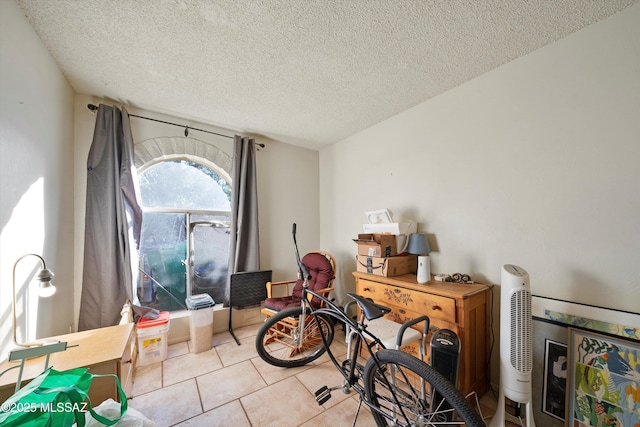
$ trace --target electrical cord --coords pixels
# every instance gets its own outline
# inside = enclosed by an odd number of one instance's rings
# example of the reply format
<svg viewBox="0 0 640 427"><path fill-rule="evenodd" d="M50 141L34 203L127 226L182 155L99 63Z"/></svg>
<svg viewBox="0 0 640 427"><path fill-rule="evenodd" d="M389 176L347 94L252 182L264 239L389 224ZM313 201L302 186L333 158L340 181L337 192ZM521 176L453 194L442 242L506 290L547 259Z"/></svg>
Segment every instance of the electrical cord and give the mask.
<svg viewBox="0 0 640 427"><path fill-rule="evenodd" d="M464 397L467 399L472 395L474 396L476 404L477 409L480 416L483 421L485 420L485 419L482 412L477 393L474 391L472 391Z"/></svg>
<svg viewBox="0 0 640 427"><path fill-rule="evenodd" d="M490 344L489 353L486 364L485 369L485 374L488 380L490 390L495 398L495 393L492 386L491 387L490 368L491 359L495 343L494 324L493 326L494 320L493 312L494 306L494 286L491 286L490 293L490 307L489 311L490 315Z"/></svg>

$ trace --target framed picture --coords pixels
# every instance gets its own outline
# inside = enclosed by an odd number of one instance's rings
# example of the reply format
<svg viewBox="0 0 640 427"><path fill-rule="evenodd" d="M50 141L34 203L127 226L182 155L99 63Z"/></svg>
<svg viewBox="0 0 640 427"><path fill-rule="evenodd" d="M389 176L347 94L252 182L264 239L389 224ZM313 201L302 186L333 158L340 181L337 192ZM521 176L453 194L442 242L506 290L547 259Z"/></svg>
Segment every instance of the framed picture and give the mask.
<svg viewBox="0 0 640 427"><path fill-rule="evenodd" d="M532 410L537 426L552 427L565 427L566 394L558 399L556 394L550 394L552 389L557 383L551 383L547 376L553 372L553 363L555 355L562 351L559 347L564 347L563 355L567 356L568 332L568 326L543 319L533 317L532 321L533 349L532 390ZM565 392L566 390L566 377L565 379Z"/></svg>
<svg viewBox="0 0 640 427"><path fill-rule="evenodd" d="M630 340L577 329L569 328L568 368L567 385L567 426L598 426L619 427L636 426L640 424L640 346L639 340Z"/></svg>
<svg viewBox="0 0 640 427"><path fill-rule="evenodd" d="M640 313L629 312L606 308L532 295L532 316L555 323L574 327L632 339L640 340Z"/></svg>
<svg viewBox="0 0 640 427"><path fill-rule="evenodd" d="M566 388L567 372L567 345L547 339L545 343L544 370L542 400L542 412L560 420L564 421L565 415Z"/></svg>

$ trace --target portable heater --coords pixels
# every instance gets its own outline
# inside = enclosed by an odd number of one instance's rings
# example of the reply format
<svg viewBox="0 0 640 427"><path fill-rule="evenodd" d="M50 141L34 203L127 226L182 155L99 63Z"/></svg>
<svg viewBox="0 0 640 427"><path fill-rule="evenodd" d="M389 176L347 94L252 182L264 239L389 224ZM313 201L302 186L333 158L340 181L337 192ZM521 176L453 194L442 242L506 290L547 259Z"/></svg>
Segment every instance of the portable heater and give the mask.
<svg viewBox="0 0 640 427"><path fill-rule="evenodd" d="M532 402L532 380L531 375L533 363L532 350L532 329L531 296L528 273L522 268L511 264L503 265L501 276L500 346L500 385L497 409L489 427L501 427L505 425L505 398L526 405L526 427L535 427L531 406Z"/></svg>
<svg viewBox="0 0 640 427"><path fill-rule="evenodd" d="M460 341L457 335L453 331L446 329L438 329L432 336L430 344L430 365L434 368L448 380L457 388L460 348ZM452 413L446 411L450 408L447 402L441 402L441 396L436 392L432 397L432 407L436 401L439 406L439 410L443 415L443 419L437 421L446 422L451 421Z"/></svg>
<svg viewBox="0 0 640 427"><path fill-rule="evenodd" d="M430 365L434 368L446 378L454 385L457 386L459 363L460 345L460 341L457 335L453 331L446 329L438 329L432 336L430 344L431 351L430 354Z"/></svg>

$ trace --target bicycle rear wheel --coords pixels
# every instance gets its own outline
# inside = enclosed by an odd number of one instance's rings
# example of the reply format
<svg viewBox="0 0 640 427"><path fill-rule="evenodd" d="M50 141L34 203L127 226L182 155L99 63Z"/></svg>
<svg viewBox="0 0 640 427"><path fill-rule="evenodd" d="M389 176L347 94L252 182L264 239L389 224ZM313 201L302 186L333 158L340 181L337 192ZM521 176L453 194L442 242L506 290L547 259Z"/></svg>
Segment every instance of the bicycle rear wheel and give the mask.
<svg viewBox="0 0 640 427"><path fill-rule="evenodd" d="M378 426L401 426L412 427L460 425L474 427L485 427L485 422L459 391L449 381L433 368L417 358L398 350L382 349L376 353L379 364L371 356L366 364L364 374L365 390L368 401L372 406L371 411Z"/></svg>
<svg viewBox="0 0 640 427"><path fill-rule="evenodd" d="M256 340L256 349L260 357L271 365L282 367L295 367L304 365L320 357L326 350L322 337L323 334L328 346L332 343L334 333L333 323L327 316L319 315L315 316L309 313L305 317L304 324L300 324L299 319L302 312L301 306L282 311L268 318L257 333Z"/></svg>

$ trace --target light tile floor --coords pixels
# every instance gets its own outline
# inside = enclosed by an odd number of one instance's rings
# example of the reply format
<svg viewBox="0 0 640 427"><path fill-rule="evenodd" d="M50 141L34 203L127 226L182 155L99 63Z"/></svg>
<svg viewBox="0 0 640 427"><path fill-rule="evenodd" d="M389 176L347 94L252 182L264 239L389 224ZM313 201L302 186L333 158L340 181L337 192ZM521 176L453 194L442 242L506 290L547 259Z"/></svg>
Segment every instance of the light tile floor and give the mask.
<svg viewBox="0 0 640 427"><path fill-rule="evenodd" d="M323 385L332 386L342 384L342 377L326 354L308 366L286 369L272 366L264 362L255 351L255 336L260 324L234 330L241 343L237 345L228 332L214 335L212 349L198 354L190 353L188 341L169 346L167 359L163 362L137 368L133 388L133 397L129 402L129 406L139 411L160 426L275 426L282 427L351 426L358 404L358 395L354 392L348 395L338 391L333 392L330 400L320 407L316 402L313 393ZM360 412L356 426L365 427L376 425L369 410L364 407ZM491 403L495 409L495 400L489 392L481 401L481 409L485 417L492 412ZM331 347L335 354L345 354L344 335L337 334Z"/></svg>

